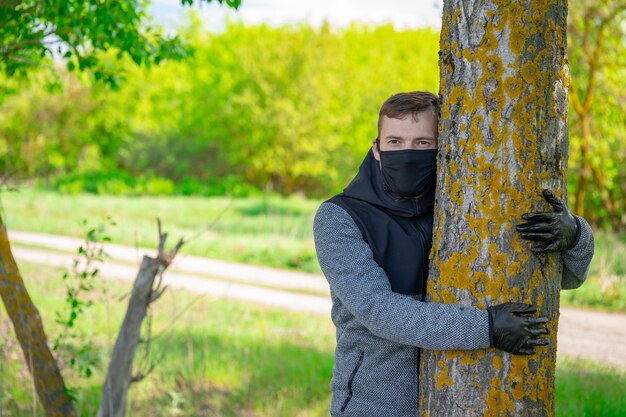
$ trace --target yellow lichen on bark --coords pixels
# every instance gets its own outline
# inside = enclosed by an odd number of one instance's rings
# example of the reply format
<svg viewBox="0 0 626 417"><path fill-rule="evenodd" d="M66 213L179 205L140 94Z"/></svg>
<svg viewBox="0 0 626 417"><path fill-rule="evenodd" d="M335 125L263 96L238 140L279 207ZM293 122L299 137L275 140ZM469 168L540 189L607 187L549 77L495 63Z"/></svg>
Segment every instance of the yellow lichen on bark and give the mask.
<svg viewBox="0 0 626 417"><path fill-rule="evenodd" d="M77 415L70 399L58 367L48 347L42 322L38 311L33 304L25 287L17 265L11 251L6 228L0 217L0 294L6 310L13 324L16 335L24 354L25 363L30 369L36 391L48 417L72 417Z"/></svg>
<svg viewBox="0 0 626 417"><path fill-rule="evenodd" d="M447 368L444 367L442 373L441 373L437 376L436 383L437 389L442 389L446 386L452 386L453 384L453 380L448 376L447 372L448 372Z"/></svg>
<svg viewBox="0 0 626 417"><path fill-rule="evenodd" d="M563 194L567 151L566 134L566 109L559 108L568 81L564 54L566 3L557 0L512 2L501 0L486 2L453 0L445 2L440 43L440 59L442 108L436 220L431 255L431 275L428 285L428 300L484 307L507 301L516 301L536 304L550 320L552 348L538 348L538 354L530 358L516 357L491 350L456 352L452 355L437 352L424 355L426 366L421 366L421 400L423 414L437 410L438 398L463 398L455 404L472 411L469 415L540 415L553 415L554 360L558 314L558 285L556 279L560 267L549 257L536 257L516 233L514 226L525 212L549 209L539 198L542 188L551 188L558 196ZM439 383L439 393L433 393L438 387L428 383L429 371L453 379L453 385ZM495 370L496 375L486 381L469 369L470 361L475 367ZM482 394L474 396L462 394L464 383ZM426 390L429 396L427 402L423 396Z"/></svg>

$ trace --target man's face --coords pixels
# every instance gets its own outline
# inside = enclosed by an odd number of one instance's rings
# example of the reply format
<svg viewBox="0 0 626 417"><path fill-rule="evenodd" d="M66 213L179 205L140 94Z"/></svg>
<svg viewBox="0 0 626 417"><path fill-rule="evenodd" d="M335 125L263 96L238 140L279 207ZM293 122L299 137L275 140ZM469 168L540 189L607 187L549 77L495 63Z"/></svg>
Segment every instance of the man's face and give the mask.
<svg viewBox="0 0 626 417"><path fill-rule="evenodd" d="M418 114L417 121L410 115L402 119L390 118L383 116L380 134L380 151L386 151L405 150L414 149L418 150L437 149L438 144L437 135L438 133L436 121L432 111L426 111ZM380 160L380 156L374 139L372 148L375 160Z"/></svg>

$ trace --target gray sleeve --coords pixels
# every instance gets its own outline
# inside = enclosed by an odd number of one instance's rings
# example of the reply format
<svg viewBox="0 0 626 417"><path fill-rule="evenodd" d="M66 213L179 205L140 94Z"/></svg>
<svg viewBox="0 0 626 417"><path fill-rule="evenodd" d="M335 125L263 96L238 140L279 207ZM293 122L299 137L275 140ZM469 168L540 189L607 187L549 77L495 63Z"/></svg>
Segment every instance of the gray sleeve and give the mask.
<svg viewBox="0 0 626 417"><path fill-rule="evenodd" d="M319 207L314 220L314 237L318 260L334 294L359 322L375 335L395 342L427 349L446 350L487 348L489 344L489 324L487 311L471 306L423 302L406 295L392 292L389 281L384 271L375 261L370 247L363 239L359 229L351 217L340 207L331 203L324 203Z"/></svg>
<svg viewBox="0 0 626 417"><path fill-rule="evenodd" d="M594 253L594 241L593 232L590 226L582 217L574 216L579 226L579 233L578 238L571 248L561 253L564 267L561 285L561 289L574 289L580 287L586 279L590 263Z"/></svg>

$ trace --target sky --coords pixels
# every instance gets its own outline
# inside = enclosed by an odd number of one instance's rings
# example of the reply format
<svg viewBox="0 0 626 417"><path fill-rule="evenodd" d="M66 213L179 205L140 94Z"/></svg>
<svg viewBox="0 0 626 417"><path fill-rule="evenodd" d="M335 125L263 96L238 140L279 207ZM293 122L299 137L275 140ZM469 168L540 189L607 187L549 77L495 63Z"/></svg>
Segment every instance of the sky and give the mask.
<svg viewBox="0 0 626 417"><path fill-rule="evenodd" d="M219 30L224 27L224 22L226 17L232 20L242 20L247 23L267 23L271 25L278 25L304 21L318 27L325 20L335 26L344 26L353 21L376 24L392 22L397 29L430 26L440 29L441 21L442 0L243 0L238 11L220 5L214 0L209 4L204 3L200 6L194 6L209 29ZM169 30L173 30L184 18L186 8L182 7L180 0L152 0L150 11L155 20Z"/></svg>

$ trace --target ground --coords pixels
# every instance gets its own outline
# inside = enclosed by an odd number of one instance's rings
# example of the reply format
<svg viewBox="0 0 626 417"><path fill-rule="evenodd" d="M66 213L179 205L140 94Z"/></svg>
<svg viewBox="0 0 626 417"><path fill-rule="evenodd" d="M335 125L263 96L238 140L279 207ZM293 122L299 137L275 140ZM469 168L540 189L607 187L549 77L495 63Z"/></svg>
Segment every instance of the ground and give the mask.
<svg viewBox="0 0 626 417"><path fill-rule="evenodd" d="M315 313L330 318L331 303L327 284L322 275L253 266L198 257L180 255L165 275L166 285L198 293L208 294L280 307L291 310ZM557 356L588 359L598 363L605 363L626 370L626 315L561 307ZM10 232L10 239L14 246L13 251L17 260L56 266L71 264L72 254L81 243L80 239L26 232ZM153 255L155 250L116 245L106 245L106 251L112 258L99 268L102 276L111 279L132 280L135 276L138 264L144 254Z"/></svg>

